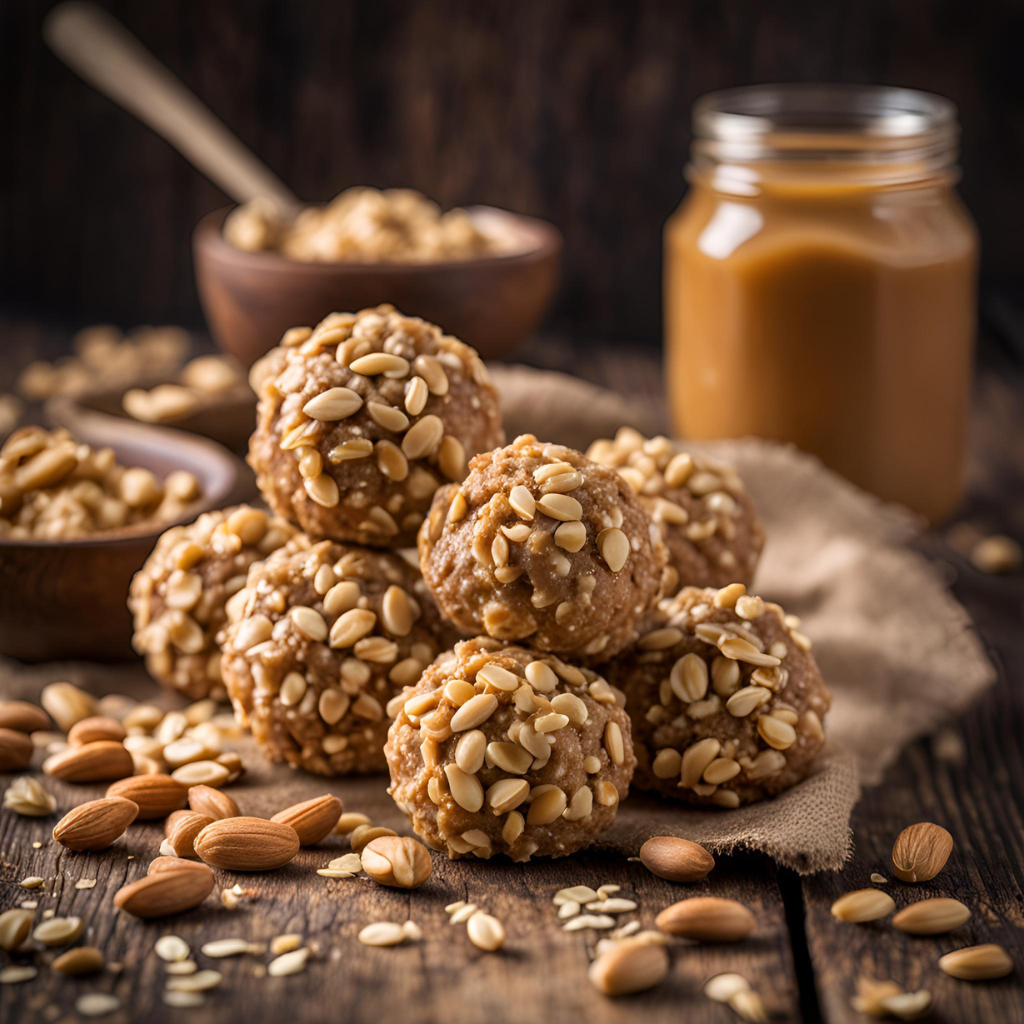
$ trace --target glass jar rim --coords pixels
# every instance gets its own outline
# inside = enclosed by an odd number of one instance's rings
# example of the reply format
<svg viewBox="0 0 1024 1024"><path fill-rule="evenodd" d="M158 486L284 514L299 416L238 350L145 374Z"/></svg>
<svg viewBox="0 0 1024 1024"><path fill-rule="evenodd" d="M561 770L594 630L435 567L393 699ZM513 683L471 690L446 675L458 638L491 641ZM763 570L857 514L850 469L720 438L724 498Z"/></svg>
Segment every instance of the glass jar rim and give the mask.
<svg viewBox="0 0 1024 1024"><path fill-rule="evenodd" d="M867 160L873 162L923 161L935 168L950 166L956 162L959 133L957 110L953 102L931 93L899 87L844 84L787 83L747 86L710 93L698 99L693 108L694 154L717 162L771 160Z"/></svg>

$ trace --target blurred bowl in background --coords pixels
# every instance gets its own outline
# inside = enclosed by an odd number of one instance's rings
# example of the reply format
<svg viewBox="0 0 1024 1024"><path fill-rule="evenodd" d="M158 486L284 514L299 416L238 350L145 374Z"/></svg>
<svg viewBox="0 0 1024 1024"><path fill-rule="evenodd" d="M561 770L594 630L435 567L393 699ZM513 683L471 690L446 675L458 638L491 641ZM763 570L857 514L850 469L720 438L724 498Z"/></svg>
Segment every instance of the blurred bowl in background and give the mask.
<svg viewBox="0 0 1024 1024"><path fill-rule="evenodd" d="M86 411L66 399L56 399L47 404L48 418L70 430L75 438L96 447L110 446L123 465L146 467L162 478L175 469L189 470L200 482L203 494L182 520L140 523L120 529L60 540L0 538L0 655L30 662L78 659L109 661L134 658L131 645L132 621L127 606L128 586L163 532L178 522L187 522L206 511L228 504L239 481L239 462L221 446L193 435Z"/></svg>
<svg viewBox="0 0 1024 1024"><path fill-rule="evenodd" d="M546 221L486 206L467 208L473 219L522 243L507 254L448 262L303 262L274 253L241 251L223 238L222 228L229 209L216 210L199 221L193 236L196 282L210 331L220 347L248 366L279 341L285 330L295 326L313 326L332 311L352 311L389 302L403 313L424 318L474 347L485 358L503 358L538 326L549 306L557 284L563 239L558 229Z"/></svg>

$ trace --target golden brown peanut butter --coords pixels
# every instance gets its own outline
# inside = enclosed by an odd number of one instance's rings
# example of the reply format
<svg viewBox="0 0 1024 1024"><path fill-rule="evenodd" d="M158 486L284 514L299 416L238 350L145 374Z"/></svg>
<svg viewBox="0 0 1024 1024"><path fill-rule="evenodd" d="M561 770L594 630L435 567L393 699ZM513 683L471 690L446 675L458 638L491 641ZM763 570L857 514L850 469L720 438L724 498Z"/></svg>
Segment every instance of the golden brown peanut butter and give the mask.
<svg viewBox="0 0 1024 1024"><path fill-rule="evenodd" d="M975 321L976 233L952 186L952 171L908 165L869 170L850 161L812 160L693 167L689 194L665 228L665 282L667 378L676 431L691 439L754 435L796 443L868 490L939 520L952 512L961 495Z"/></svg>

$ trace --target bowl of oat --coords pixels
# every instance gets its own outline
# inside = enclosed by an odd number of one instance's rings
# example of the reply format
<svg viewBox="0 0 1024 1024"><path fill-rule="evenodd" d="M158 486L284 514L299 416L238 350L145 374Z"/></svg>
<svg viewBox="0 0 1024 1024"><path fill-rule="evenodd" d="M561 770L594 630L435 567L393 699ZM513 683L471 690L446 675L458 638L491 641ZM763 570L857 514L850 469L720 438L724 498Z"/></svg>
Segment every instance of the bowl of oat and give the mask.
<svg viewBox="0 0 1024 1024"><path fill-rule="evenodd" d="M502 357L534 330L547 311L557 283L562 238L556 227L545 221L485 205L442 212L438 206L413 190L351 188L326 205L305 207L293 218L281 216L271 202L258 201L209 214L197 226L193 242L198 290L210 329L220 346L248 366L277 342L286 330L298 324L314 325L332 310L357 310L387 302L411 310L472 345L485 357Z"/></svg>
<svg viewBox="0 0 1024 1024"><path fill-rule="evenodd" d="M28 661L82 658L113 661L131 657L131 619L123 601L130 582L163 531L224 503L237 481L236 461L218 445L201 438L76 410L72 429L29 426L15 431L0 448L0 655ZM62 407L59 400L52 407L59 422Z"/></svg>

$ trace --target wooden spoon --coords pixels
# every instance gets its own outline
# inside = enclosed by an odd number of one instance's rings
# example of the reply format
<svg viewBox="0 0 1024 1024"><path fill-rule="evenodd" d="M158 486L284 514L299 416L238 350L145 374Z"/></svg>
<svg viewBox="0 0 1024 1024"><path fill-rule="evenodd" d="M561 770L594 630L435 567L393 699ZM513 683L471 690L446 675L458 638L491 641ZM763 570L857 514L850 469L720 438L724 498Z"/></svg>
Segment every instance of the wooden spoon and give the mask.
<svg viewBox="0 0 1024 1024"><path fill-rule="evenodd" d="M261 196L272 199L285 217L293 217L303 205L288 187L112 16L90 1L74 0L57 5L45 18L42 34L51 49L71 68L96 89L146 123L239 204Z"/></svg>

